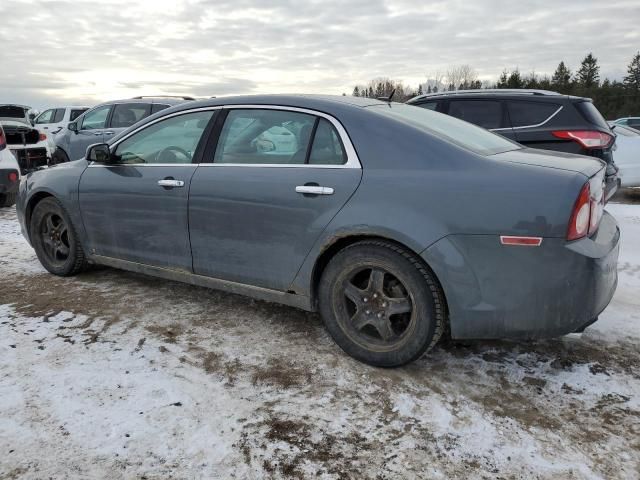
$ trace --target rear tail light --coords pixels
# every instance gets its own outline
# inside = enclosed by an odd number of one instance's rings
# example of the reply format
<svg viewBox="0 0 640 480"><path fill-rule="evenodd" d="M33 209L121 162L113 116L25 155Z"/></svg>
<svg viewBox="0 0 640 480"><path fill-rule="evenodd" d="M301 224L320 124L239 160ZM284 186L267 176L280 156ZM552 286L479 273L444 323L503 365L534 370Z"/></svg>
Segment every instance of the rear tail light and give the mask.
<svg viewBox="0 0 640 480"><path fill-rule="evenodd" d="M0 151L4 150L6 148L7 144L5 135L3 130L1 126L0 128Z"/></svg>
<svg viewBox="0 0 640 480"><path fill-rule="evenodd" d="M598 131L574 131L563 130L559 131L552 131L552 134L557 138L565 139L574 141L578 143L583 147L587 149L598 148L604 148L610 145L614 138L612 135Z"/></svg>
<svg viewBox="0 0 640 480"><path fill-rule="evenodd" d="M46 136L44 133L40 133L39 136L39 141L43 141L46 140L47 137Z"/></svg>
<svg viewBox="0 0 640 480"><path fill-rule="evenodd" d="M15 171L11 171L8 175L7 177L10 183L13 183L17 181L18 179L18 173Z"/></svg>
<svg viewBox="0 0 640 480"><path fill-rule="evenodd" d="M603 174L598 174L584 184L574 205L570 220L567 236L567 241L576 240L592 234L597 230L604 211L604 195Z"/></svg>

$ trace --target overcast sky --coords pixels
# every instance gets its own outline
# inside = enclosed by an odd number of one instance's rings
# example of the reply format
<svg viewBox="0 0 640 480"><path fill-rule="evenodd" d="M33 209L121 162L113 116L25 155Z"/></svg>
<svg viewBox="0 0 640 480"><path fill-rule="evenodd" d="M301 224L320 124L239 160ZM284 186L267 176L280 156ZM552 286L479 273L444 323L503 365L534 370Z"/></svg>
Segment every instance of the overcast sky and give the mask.
<svg viewBox="0 0 640 480"><path fill-rule="evenodd" d="M0 102L24 103L38 108L71 103L91 103L143 94L190 94L200 96L217 96L240 93L283 92L350 94L354 85L383 75L414 86L452 65L471 64L482 79L494 81L503 69L519 68L523 73L551 74L561 59L574 71L586 54L592 51L601 64L601 76L621 79L634 53L640 49L640 0L547 0L529 1L475 0L420 1L398 0L316 1L202 0L73 0L0 0Z"/></svg>

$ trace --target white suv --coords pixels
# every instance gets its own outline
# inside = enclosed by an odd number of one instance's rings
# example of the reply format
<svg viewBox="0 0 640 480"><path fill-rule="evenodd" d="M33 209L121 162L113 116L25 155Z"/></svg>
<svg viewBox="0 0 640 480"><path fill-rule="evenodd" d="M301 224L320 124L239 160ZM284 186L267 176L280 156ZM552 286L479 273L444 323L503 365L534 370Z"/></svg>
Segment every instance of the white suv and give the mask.
<svg viewBox="0 0 640 480"><path fill-rule="evenodd" d="M65 107L52 108L44 111L34 119L33 124L40 130L42 130L53 137L63 129L68 123L72 122L90 108L86 106L67 106Z"/></svg>

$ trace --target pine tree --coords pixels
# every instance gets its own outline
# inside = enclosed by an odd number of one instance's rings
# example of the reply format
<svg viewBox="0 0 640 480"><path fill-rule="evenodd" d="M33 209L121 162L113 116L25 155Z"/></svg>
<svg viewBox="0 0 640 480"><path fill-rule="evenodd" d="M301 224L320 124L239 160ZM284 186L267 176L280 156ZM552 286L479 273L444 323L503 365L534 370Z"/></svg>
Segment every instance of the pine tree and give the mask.
<svg viewBox="0 0 640 480"><path fill-rule="evenodd" d="M507 88L508 74L506 69L505 69L500 76L498 82L496 86L498 88Z"/></svg>
<svg viewBox="0 0 640 480"><path fill-rule="evenodd" d="M506 84L506 88L517 89L524 88L524 82L518 69L516 67L516 70L512 71L507 80Z"/></svg>
<svg viewBox="0 0 640 480"><path fill-rule="evenodd" d="M590 89L599 85L599 70L600 68L597 64L597 58L590 52L584 59L576 75L576 79L579 85L587 89Z"/></svg>
<svg viewBox="0 0 640 480"><path fill-rule="evenodd" d="M551 81L552 87L556 90L561 93L568 93L570 89L571 83L571 78L572 74L563 61L561 61L558 66L552 77Z"/></svg>
<svg viewBox="0 0 640 480"><path fill-rule="evenodd" d="M353 91L352 95L357 97L361 95L360 94L359 87L356 85L353 90Z"/></svg>
<svg viewBox="0 0 640 480"><path fill-rule="evenodd" d="M432 90L431 85L428 85L427 92L425 93L430 94L432 93Z"/></svg>
<svg viewBox="0 0 640 480"><path fill-rule="evenodd" d="M423 88L421 83L418 88L417 95L422 95L423 93Z"/></svg>
<svg viewBox="0 0 640 480"><path fill-rule="evenodd" d="M640 92L640 52L636 53L631 62L628 66L628 75L624 79L624 86L636 92Z"/></svg>

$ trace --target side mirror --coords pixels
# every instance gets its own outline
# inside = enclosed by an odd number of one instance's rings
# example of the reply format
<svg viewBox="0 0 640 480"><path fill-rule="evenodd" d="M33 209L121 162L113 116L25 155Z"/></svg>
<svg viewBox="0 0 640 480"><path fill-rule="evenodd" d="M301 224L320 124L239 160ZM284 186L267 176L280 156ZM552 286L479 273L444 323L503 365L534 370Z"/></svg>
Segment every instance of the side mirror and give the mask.
<svg viewBox="0 0 640 480"><path fill-rule="evenodd" d="M110 163L111 159L111 155L110 150L108 144L103 143L91 145L87 148L86 157L86 161L106 164Z"/></svg>
<svg viewBox="0 0 640 480"><path fill-rule="evenodd" d="M78 131L78 126L76 122L72 122L68 124L67 128L71 131L77 133Z"/></svg>

